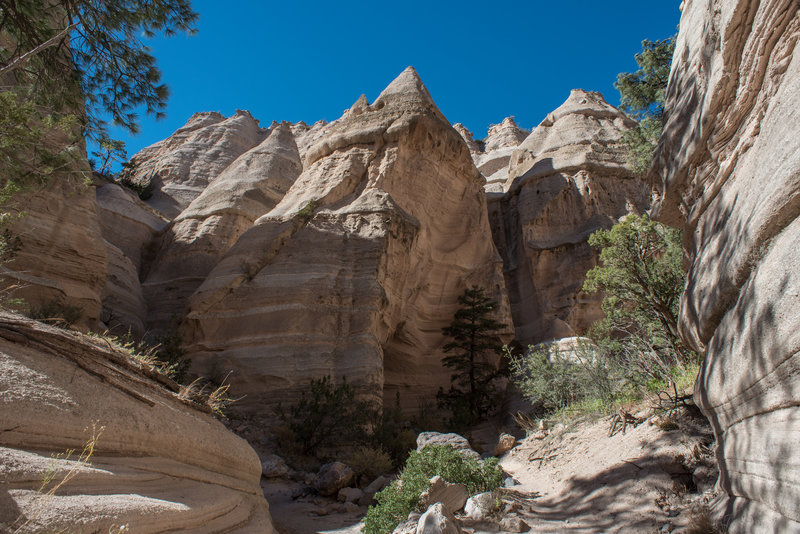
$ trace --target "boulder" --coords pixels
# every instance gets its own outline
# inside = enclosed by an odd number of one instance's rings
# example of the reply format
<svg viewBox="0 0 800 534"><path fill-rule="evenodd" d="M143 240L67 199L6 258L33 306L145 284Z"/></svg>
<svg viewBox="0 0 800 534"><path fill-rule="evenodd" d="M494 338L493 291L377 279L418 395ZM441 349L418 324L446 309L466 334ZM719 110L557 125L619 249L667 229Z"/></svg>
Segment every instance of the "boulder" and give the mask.
<svg viewBox="0 0 800 534"><path fill-rule="evenodd" d="M472 449L468 441L463 436L454 433L422 432L417 436L417 451L420 452L426 447L432 445L441 445L450 447L468 456L480 460L480 455Z"/></svg>
<svg viewBox="0 0 800 534"><path fill-rule="evenodd" d="M337 461L323 465L313 480L313 487L318 491L320 495L327 496L337 495L340 490L350 485L353 481L355 477L354 471L349 467L341 462Z"/></svg>
<svg viewBox="0 0 800 534"><path fill-rule="evenodd" d="M268 478L280 478L287 477L290 473L290 469L282 458L277 455L272 454L264 456L261 460L262 476Z"/></svg>
<svg viewBox="0 0 800 534"><path fill-rule="evenodd" d="M374 495L389 485L392 481L388 478L383 476L379 476L363 489L363 496L359 499L358 504L364 506L375 504Z"/></svg>
<svg viewBox="0 0 800 534"><path fill-rule="evenodd" d="M506 433L502 433L498 438L498 442L494 448L493 455L498 457L506 453L512 449L516 444L516 438L511 435Z"/></svg>
<svg viewBox="0 0 800 534"><path fill-rule="evenodd" d="M4 532L21 516L29 521L18 532L113 532L121 525L134 532L178 531L221 532L236 530L274 533L268 507L259 484L261 473L258 457L249 444L229 431L203 407L180 396L178 385L99 339L47 326L18 316L0 313L0 428L0 492L4 496L0 511L0 531ZM43 477L52 474L57 482L66 480L57 492L43 501L39 491Z"/></svg>
<svg viewBox="0 0 800 534"><path fill-rule="evenodd" d="M467 516L473 519L480 520L487 519L497 508L497 495L493 492L485 492L473 496L468 499L464 507L464 511Z"/></svg>
<svg viewBox="0 0 800 534"><path fill-rule="evenodd" d="M363 498L365 493L361 489L357 488L347 487L340 489L337 495L337 499L341 502L354 503L359 502L359 500Z"/></svg>
<svg viewBox="0 0 800 534"><path fill-rule="evenodd" d="M440 476L431 477L429 488L422 493L420 497L420 506L425 507L435 503L441 503L448 512L452 514L462 509L467 501L468 496L467 487L463 484L457 484L449 483Z"/></svg>
<svg viewBox="0 0 800 534"><path fill-rule="evenodd" d="M800 292L800 176L800 88L800 9L796 1L686 0L683 9L666 99L664 129L649 176L656 193L653 217L683 229L687 280L680 307L679 330L687 345L705 354L695 389L695 401L709 419L716 435L720 477L718 485L729 496L715 510L728 516L730 533L800 531L800 448L800 408L796 405L800 394L800 308L796 297Z"/></svg>
<svg viewBox="0 0 800 534"><path fill-rule="evenodd" d="M461 530L452 514L450 514L442 503L435 503L428 508L424 514L419 519L416 530L416 534L459 534Z"/></svg>
<svg viewBox="0 0 800 534"><path fill-rule="evenodd" d="M499 524L501 532L510 533L521 533L530 531L530 526L526 522L520 518L515 516L511 516L509 517L505 517L501 520Z"/></svg>

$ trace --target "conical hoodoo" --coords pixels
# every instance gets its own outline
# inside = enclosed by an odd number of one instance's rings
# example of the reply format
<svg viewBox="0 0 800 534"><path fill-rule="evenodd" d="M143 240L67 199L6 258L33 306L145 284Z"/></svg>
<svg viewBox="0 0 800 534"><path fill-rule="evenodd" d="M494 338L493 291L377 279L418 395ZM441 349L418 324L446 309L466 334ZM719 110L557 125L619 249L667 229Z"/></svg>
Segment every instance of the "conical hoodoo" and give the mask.
<svg viewBox="0 0 800 534"><path fill-rule="evenodd" d="M325 127L323 135L306 150L301 174L277 206L257 220L228 251L189 300L184 328L186 345L196 370L209 377L230 369L231 390L244 398L236 404L236 410L263 413L276 402L291 403L312 379L330 375L378 398L394 399L398 391L403 405L416 410L418 398L432 398L439 387L449 384L449 373L441 366L442 327L448 324L458 306L457 299L469 285L480 285L503 303L505 297L499 259L491 238L481 178L462 139L444 118L414 69L409 67L382 92L371 106L363 96L341 118Z"/></svg>

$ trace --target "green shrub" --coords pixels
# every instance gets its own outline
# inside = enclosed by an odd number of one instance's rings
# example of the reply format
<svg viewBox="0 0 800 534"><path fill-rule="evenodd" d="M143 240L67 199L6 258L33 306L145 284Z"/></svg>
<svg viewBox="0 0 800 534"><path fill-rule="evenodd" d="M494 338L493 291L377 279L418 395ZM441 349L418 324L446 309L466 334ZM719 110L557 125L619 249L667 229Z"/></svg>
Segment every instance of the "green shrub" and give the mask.
<svg viewBox="0 0 800 534"><path fill-rule="evenodd" d="M393 471L393 463L388 453L380 447L375 447L364 445L354 448L345 462L355 473L359 481L362 477L370 482L380 475L389 473Z"/></svg>
<svg viewBox="0 0 800 534"><path fill-rule="evenodd" d="M298 215L306 221L310 219L313 215L314 211L316 207L316 203L313 199L308 201L306 205L298 211Z"/></svg>
<svg viewBox="0 0 800 534"><path fill-rule="evenodd" d="M526 398L535 405L540 406L543 415L550 415L569 406L581 405L598 407L610 404L619 386L613 367L587 342L579 342L573 350L563 351L556 346L530 347L525 355L511 357L514 382Z"/></svg>
<svg viewBox="0 0 800 534"><path fill-rule="evenodd" d="M303 393L298 403L289 408L288 415L284 410L282 405L278 405L277 414L288 428L291 441L280 444L285 448L297 448L295 452L305 456L312 454L316 456L320 450L342 441L346 438L354 439L363 434L369 411L368 403L355 400L355 392L345 379L337 385L329 375L318 379L311 379L309 394Z"/></svg>
<svg viewBox="0 0 800 534"><path fill-rule="evenodd" d="M391 533L397 525L407 517L409 513L419 506L421 494L428 488L432 477L438 475L448 482L465 484L470 495L494 490L502 486L503 472L497 466L497 459L493 458L483 461L468 457L448 446L434 445L425 448L422 452L412 451L398 479L375 496L378 504L370 507L365 518L363 532L367 534L376 534Z"/></svg>
<svg viewBox="0 0 800 534"><path fill-rule="evenodd" d="M117 181L118 184L127 188L136 193L140 200L145 201L152 197L154 189L152 181L143 182L133 181L128 175L122 175Z"/></svg>

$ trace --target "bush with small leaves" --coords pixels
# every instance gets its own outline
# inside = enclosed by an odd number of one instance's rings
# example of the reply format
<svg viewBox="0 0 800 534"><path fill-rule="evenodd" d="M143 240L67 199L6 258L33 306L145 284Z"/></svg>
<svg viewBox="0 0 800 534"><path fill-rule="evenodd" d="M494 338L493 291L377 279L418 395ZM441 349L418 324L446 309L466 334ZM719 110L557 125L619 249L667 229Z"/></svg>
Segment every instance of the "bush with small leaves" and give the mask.
<svg viewBox="0 0 800 534"><path fill-rule="evenodd" d="M468 457L448 446L434 445L425 448L422 452L412 451L398 479L375 496L378 504L370 507L364 520L363 533L368 534L378 534L389 533L415 509L419 506L421 494L430 486L430 479L436 475L440 476L447 482L465 484L469 495L495 490L502 485L504 477L502 470L497 466L498 459L478 460Z"/></svg>

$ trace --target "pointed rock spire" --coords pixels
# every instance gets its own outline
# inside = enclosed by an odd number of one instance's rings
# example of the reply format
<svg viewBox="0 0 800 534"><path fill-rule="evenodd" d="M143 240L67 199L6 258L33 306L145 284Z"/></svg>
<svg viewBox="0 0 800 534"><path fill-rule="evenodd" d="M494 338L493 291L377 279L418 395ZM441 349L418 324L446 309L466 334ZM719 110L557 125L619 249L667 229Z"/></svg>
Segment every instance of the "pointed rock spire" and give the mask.
<svg viewBox="0 0 800 534"><path fill-rule="evenodd" d="M410 65L394 80L386 87L373 104L373 108L379 109L393 101L407 102L408 101L420 101L435 107L433 99L414 68Z"/></svg>

